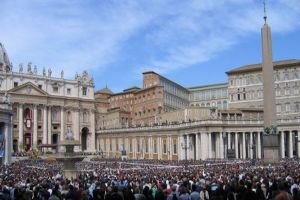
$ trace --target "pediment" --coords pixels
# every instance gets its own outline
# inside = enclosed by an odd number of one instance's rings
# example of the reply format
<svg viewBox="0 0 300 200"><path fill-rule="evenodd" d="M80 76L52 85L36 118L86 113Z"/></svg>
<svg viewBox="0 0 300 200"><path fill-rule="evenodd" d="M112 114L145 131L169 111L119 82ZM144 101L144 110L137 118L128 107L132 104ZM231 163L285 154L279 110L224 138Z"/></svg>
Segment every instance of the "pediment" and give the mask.
<svg viewBox="0 0 300 200"><path fill-rule="evenodd" d="M48 93L45 91L41 89L32 83L30 82L26 82L28 83L23 84L8 91L8 93L13 94L23 94L27 95L44 96L48 96Z"/></svg>

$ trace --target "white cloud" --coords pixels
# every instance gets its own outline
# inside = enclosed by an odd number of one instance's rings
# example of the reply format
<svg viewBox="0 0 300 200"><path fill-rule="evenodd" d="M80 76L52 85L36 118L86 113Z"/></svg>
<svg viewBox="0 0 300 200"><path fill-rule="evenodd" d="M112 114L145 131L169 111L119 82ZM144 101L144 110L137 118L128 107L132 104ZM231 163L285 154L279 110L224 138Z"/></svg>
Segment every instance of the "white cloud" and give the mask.
<svg viewBox="0 0 300 200"><path fill-rule="evenodd" d="M262 1L256 0L214 0L206 1L202 0L182 1L165 0L141 1L137 0L127 1L100 1L92 0L71 2L66 0L46 1L30 0L26 1L18 0L13 1L3 0L0 4L0 22L1 26L0 37L16 67L21 62L31 61L41 67L40 71L43 66L52 67L55 75L59 73L62 68L67 76L73 77L76 71L80 72L84 69L100 72L106 69L113 63L118 61L122 53L128 53L121 50L132 39L139 38L141 44L136 51L146 48L154 49L148 57L135 63L135 69L129 69L139 73L144 70L149 69L164 73L185 68L214 59L220 52L225 51L249 35L259 31L263 22L262 18L263 12ZM298 0L279 0L268 4L269 21L274 32L284 33L300 29L300 4ZM135 52L127 52L131 54ZM122 66L126 66L125 62Z"/></svg>

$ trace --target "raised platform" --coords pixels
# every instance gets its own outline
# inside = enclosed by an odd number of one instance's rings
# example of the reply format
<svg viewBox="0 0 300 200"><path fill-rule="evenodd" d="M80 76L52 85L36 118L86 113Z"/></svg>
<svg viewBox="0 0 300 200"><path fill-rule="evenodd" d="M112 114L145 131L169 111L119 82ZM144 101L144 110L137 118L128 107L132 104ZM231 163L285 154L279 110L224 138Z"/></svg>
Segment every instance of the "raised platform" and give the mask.
<svg viewBox="0 0 300 200"><path fill-rule="evenodd" d="M280 139L278 134L263 134L263 159L265 164L271 164L278 163L280 160L280 148L279 139Z"/></svg>

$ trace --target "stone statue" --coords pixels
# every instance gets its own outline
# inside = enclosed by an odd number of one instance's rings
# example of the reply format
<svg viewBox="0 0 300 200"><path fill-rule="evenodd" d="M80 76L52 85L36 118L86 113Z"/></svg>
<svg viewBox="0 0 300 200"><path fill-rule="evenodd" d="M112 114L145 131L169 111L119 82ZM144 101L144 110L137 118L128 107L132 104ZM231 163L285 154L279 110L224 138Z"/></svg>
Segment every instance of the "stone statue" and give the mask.
<svg viewBox="0 0 300 200"><path fill-rule="evenodd" d="M34 73L36 76L38 72L37 71L37 66L35 64L34 69Z"/></svg>
<svg viewBox="0 0 300 200"><path fill-rule="evenodd" d="M72 132L70 128L68 128L68 130L65 134L65 140L74 140L74 137Z"/></svg>
<svg viewBox="0 0 300 200"><path fill-rule="evenodd" d="M46 70L44 66L43 69L43 76L46 76Z"/></svg>
<svg viewBox="0 0 300 200"><path fill-rule="evenodd" d="M52 72L50 68L48 70L48 76L51 77Z"/></svg>
<svg viewBox="0 0 300 200"><path fill-rule="evenodd" d="M61 73L61 77L63 80L64 76L64 71L62 69Z"/></svg>
<svg viewBox="0 0 300 200"><path fill-rule="evenodd" d="M76 72L75 76L75 80L77 80L79 77L78 73Z"/></svg>
<svg viewBox="0 0 300 200"><path fill-rule="evenodd" d="M23 71L23 64L21 62L19 65L19 73L22 73Z"/></svg>
<svg viewBox="0 0 300 200"><path fill-rule="evenodd" d="M33 63L29 62L27 66L27 72L31 74L32 74L31 65Z"/></svg>
<svg viewBox="0 0 300 200"><path fill-rule="evenodd" d="M10 97L9 97L7 92L6 91L2 99L2 103L6 104L10 104Z"/></svg>

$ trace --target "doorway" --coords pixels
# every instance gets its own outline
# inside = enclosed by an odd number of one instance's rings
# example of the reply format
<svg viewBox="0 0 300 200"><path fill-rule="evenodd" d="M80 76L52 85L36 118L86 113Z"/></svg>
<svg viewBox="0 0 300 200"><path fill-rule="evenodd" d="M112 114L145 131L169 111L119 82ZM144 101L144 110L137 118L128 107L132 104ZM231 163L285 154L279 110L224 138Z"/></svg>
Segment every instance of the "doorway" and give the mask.
<svg viewBox="0 0 300 200"><path fill-rule="evenodd" d="M88 150L87 149L87 136L88 138L89 129L86 127L85 126L82 130L81 139L81 147L82 151Z"/></svg>

